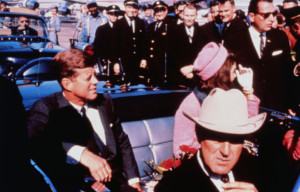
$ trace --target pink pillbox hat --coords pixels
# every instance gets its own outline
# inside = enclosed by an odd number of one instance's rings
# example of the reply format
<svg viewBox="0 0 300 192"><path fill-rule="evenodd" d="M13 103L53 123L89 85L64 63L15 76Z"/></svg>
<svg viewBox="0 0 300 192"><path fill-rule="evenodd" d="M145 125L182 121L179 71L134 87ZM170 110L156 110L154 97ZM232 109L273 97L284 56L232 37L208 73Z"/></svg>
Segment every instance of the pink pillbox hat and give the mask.
<svg viewBox="0 0 300 192"><path fill-rule="evenodd" d="M194 62L194 70L197 71L197 75L203 80L205 81L207 80L215 74L221 67L224 63L227 57L228 53L224 46L220 44L218 46L215 42L210 42L204 47L198 55Z"/></svg>

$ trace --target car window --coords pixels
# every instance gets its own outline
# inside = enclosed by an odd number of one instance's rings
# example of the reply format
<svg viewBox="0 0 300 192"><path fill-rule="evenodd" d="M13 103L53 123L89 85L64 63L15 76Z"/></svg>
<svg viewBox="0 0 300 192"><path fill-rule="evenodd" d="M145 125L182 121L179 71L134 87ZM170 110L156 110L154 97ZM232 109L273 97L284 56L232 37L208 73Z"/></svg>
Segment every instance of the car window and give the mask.
<svg viewBox="0 0 300 192"><path fill-rule="evenodd" d="M16 16L1 14L0 17L0 36L32 36L47 37L47 29L45 24L43 20L39 18L27 16L21 16L23 15Z"/></svg>

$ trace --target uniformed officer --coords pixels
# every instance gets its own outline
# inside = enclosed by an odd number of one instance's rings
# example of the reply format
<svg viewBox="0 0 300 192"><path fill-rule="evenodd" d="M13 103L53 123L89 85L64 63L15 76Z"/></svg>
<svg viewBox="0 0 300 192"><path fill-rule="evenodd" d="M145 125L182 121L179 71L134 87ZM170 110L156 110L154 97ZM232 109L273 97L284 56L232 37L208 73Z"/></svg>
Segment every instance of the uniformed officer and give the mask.
<svg viewBox="0 0 300 192"><path fill-rule="evenodd" d="M76 26L76 30L78 31L77 37L78 41L82 41L81 40L82 24L85 19L88 15L88 11L89 12L86 4L82 4L84 5L81 5L81 16L78 21Z"/></svg>
<svg viewBox="0 0 300 192"><path fill-rule="evenodd" d="M98 13L98 8L97 4L95 0L87 0L87 5L89 12L89 14L85 19L82 24L82 28L81 39L82 42L91 43L95 42L94 41L96 29L99 27L97 26L103 25L108 22L108 21L107 17L103 16L99 11Z"/></svg>
<svg viewBox="0 0 300 192"><path fill-rule="evenodd" d="M148 38L148 42L149 48L148 53L149 68L150 80L150 84L156 86L160 86L164 84L167 78L167 57L166 53L167 49L167 38L169 31L168 30L173 22L168 16L167 18L168 11L168 7L166 3L162 1L157 1L153 3L154 14L157 19L157 21L149 25Z"/></svg>
<svg viewBox="0 0 300 192"><path fill-rule="evenodd" d="M57 12L58 10L56 6L52 6L51 8L51 12L52 16L47 18L47 27L49 34L49 39L54 43L58 45L58 39L57 32L60 32L61 26L61 22L58 16L57 17Z"/></svg>
<svg viewBox="0 0 300 192"><path fill-rule="evenodd" d="M144 16L142 18L144 21L146 31L148 34L148 28L150 24L154 22L153 15L152 17L153 8L152 10L152 5L146 4L145 4L142 9L143 9L144 13Z"/></svg>
<svg viewBox="0 0 300 192"><path fill-rule="evenodd" d="M145 69L147 65L146 57L147 59L147 46L145 28L143 20L137 17L133 17L138 9L138 0L124 0L125 9L125 13L124 17L118 20L115 25L116 28L113 37L113 47L114 59L117 63L120 57L123 69L123 73L125 73L125 81L128 85L121 88L126 88L129 84L133 85L141 82L141 79L145 79L145 76L141 75L141 68Z"/></svg>
<svg viewBox="0 0 300 192"><path fill-rule="evenodd" d="M112 85L108 82L116 83L113 81L117 80L116 76L119 72L120 74L120 69L119 64L114 64L116 65L114 68L112 61L112 52L113 54L112 45L112 38L114 27L115 22L118 20L118 16L120 15L120 10L119 6L115 5L111 5L106 9L107 13L106 13L109 20L106 24L99 26L96 31L95 40L93 46L94 44L95 51L95 55L100 58L102 64L106 70L107 80L108 80L106 84L104 85L108 87Z"/></svg>

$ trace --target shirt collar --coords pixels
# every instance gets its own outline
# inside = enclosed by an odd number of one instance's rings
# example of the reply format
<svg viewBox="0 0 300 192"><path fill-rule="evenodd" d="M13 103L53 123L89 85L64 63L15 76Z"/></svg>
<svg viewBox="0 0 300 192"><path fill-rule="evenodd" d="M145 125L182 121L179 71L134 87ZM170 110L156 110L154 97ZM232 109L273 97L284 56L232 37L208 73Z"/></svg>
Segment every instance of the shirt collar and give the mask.
<svg viewBox="0 0 300 192"><path fill-rule="evenodd" d="M70 101L68 101L76 110L77 112L81 114L81 111L82 107L84 107L87 111L88 107L87 103L84 104L84 106L81 106L75 104ZM65 96L64 91L63 93L64 98Z"/></svg>
<svg viewBox="0 0 300 192"><path fill-rule="evenodd" d="M112 26L113 28L113 23L110 21L108 21L111 28Z"/></svg>
<svg viewBox="0 0 300 192"><path fill-rule="evenodd" d="M251 26L250 28L249 26L249 31L251 35L256 36L258 36L259 38L260 34L257 30L253 28L253 26ZM266 36L266 32L264 32L262 33L264 37Z"/></svg>
<svg viewBox="0 0 300 192"><path fill-rule="evenodd" d="M130 27L131 25L131 20L125 13L125 17L129 25Z"/></svg>

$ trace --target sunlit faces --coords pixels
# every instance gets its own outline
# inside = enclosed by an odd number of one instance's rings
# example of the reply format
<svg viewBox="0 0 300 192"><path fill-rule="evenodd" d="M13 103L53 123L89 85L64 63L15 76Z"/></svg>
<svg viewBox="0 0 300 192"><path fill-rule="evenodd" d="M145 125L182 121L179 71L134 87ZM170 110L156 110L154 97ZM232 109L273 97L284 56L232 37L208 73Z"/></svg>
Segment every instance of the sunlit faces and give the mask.
<svg viewBox="0 0 300 192"><path fill-rule="evenodd" d="M1 10L7 9L6 8L6 4L5 3L1 3Z"/></svg>
<svg viewBox="0 0 300 192"><path fill-rule="evenodd" d="M261 2L258 3L258 12L256 13L249 13L249 18L251 22L253 27L259 32L261 33L264 32L271 30L272 26L273 23L276 17L274 16L277 14L274 7L273 3L261 1Z"/></svg>
<svg viewBox="0 0 300 192"><path fill-rule="evenodd" d="M19 17L18 23L20 25L18 26L25 27L29 25L29 21L28 18L24 17Z"/></svg>
<svg viewBox="0 0 300 192"><path fill-rule="evenodd" d="M210 11L212 19L214 21L216 21L216 19L215 19L219 14L219 7L217 4L216 6L212 6L211 9L211 13Z"/></svg>
<svg viewBox="0 0 300 192"><path fill-rule="evenodd" d="M159 20L160 21L165 19L168 13L168 10L164 7L158 7L160 8L155 8L154 11L155 11L155 15L158 21Z"/></svg>
<svg viewBox="0 0 300 192"><path fill-rule="evenodd" d="M137 17L139 12L138 9L134 8L133 15L133 17Z"/></svg>
<svg viewBox="0 0 300 192"><path fill-rule="evenodd" d="M152 13L152 9L147 9L144 11L145 17L150 17Z"/></svg>
<svg viewBox="0 0 300 192"><path fill-rule="evenodd" d="M97 4L91 4L93 5L89 5L88 8L88 9L91 14L92 15L96 15L97 13L97 8L98 10Z"/></svg>
<svg viewBox="0 0 300 192"><path fill-rule="evenodd" d="M219 2L219 14L222 21L226 23L227 22L231 21L233 18L234 14L236 10L235 5L233 5L228 1L227 0L224 4L220 4Z"/></svg>
<svg viewBox="0 0 300 192"><path fill-rule="evenodd" d="M187 6L185 5L179 5L177 9L175 11L177 15L178 13L179 18L183 20L183 14L184 8Z"/></svg>
<svg viewBox="0 0 300 192"><path fill-rule="evenodd" d="M130 5L126 5L125 8L125 13L129 18L134 17L136 11L136 7L135 9L134 7Z"/></svg>
<svg viewBox="0 0 300 192"><path fill-rule="evenodd" d="M51 12L52 16L56 16L57 14L57 9L55 8L50 10L52 11Z"/></svg>
<svg viewBox="0 0 300 192"><path fill-rule="evenodd" d="M68 78L64 78L62 81L63 82L62 84L64 88L65 89L69 92L72 99L73 100L81 101L85 102L90 101L96 99L97 95L97 90L96 90L98 82L99 82L96 76L94 67L86 67L88 68L76 69L76 72L73 77Z"/></svg>
<svg viewBox="0 0 300 192"><path fill-rule="evenodd" d="M107 13L107 14L109 21L113 23L117 21L118 17L118 15L116 14L111 13Z"/></svg>
<svg viewBox="0 0 300 192"><path fill-rule="evenodd" d="M184 24L188 26L192 26L194 24L197 17L197 10L195 9L190 9L186 7L184 10L183 15L183 20Z"/></svg>

